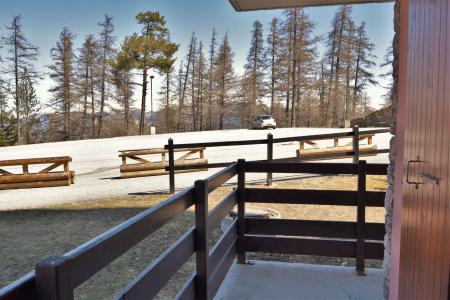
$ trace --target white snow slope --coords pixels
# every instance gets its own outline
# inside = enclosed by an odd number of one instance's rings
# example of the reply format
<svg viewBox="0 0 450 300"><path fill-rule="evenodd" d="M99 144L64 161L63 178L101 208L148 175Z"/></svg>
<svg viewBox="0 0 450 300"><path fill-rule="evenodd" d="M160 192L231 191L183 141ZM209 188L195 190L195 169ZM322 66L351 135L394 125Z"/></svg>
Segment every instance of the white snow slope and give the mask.
<svg viewBox="0 0 450 300"><path fill-rule="evenodd" d="M72 156L71 169L76 172L76 182L73 186L32 189L24 189L0 191L0 210L35 208L45 205L86 201L115 197L122 197L132 195L167 191L169 186L168 176L145 177L126 179L114 179L120 175L119 168L121 161L118 155L118 150L161 147L166 144L169 137L173 138L175 143L225 141L256 139L265 139L268 133L272 133L275 138L336 132L350 129L296 128L285 128L265 131L259 130L231 130L168 134L148 136L137 136L40 144L0 148L0 160L29 158L53 156ZM243 146L208 148L205 153L206 157L210 163L235 161L240 158L251 160L266 159L266 145ZM210 171L181 174L177 174L175 181L177 189L185 188L193 184L195 180L205 178L220 169L210 169ZM274 144L274 158L294 157L299 143ZM380 150L389 147L390 134L376 134L374 142ZM388 154L382 154L375 157L365 158L369 162L388 163ZM265 178L265 174L249 174L248 180ZM325 141L318 144L325 146L332 143ZM278 173L274 178L287 175Z"/></svg>

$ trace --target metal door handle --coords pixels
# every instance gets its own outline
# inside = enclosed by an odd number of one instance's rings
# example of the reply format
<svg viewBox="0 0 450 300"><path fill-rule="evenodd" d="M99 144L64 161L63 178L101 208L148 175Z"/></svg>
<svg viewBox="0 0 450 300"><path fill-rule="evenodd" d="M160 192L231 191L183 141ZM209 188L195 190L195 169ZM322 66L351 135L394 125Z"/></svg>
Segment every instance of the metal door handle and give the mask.
<svg viewBox="0 0 450 300"><path fill-rule="evenodd" d="M440 178L438 178L432 175L422 172L418 174L420 175L419 176L431 182L436 185L439 185Z"/></svg>

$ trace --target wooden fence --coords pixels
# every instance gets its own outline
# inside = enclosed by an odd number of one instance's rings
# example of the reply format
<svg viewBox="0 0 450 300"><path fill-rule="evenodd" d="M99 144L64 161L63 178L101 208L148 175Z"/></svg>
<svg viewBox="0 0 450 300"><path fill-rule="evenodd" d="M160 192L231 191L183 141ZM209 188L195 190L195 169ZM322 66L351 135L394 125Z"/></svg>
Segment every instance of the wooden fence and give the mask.
<svg viewBox="0 0 450 300"><path fill-rule="evenodd" d="M123 178L127 178L147 176L154 176L165 175L170 173L164 169L169 165L165 155L168 154L168 150L164 149L152 148L154 149L125 150L121 150L119 156L122 160L122 164L120 168L121 176ZM204 156L204 152L205 148L188 148L184 149L177 149L173 151L183 154L177 158L175 158L174 163L175 166L183 166L187 167L191 166L204 165L208 163ZM175 171L175 173L182 173L200 171L204 171L208 168L203 168L199 169L188 169ZM156 161L152 161L150 157L160 156L160 160ZM197 159L192 157L198 155Z"/></svg>
<svg viewBox="0 0 450 300"><path fill-rule="evenodd" d="M363 160L356 164L247 162L240 160L207 179L196 181L194 186L143 212L70 252L62 256L51 256L36 265L35 271L0 291L0 300L19 299L73 299L73 290L145 238L195 204L195 226L190 229L158 258L150 264L126 287L117 295L116 299L152 299L190 257L196 255L196 268L177 295L175 299L213 299L235 258L240 263L245 263L246 252L264 252L356 258L356 268L359 274L363 274L365 259L383 259L384 223L365 223L365 207L384 207L384 192L366 192L366 174L387 175L387 164L367 164ZM246 188L245 175L252 172L339 174L354 174L358 176L358 191L337 191L262 189ZM265 220L245 218L245 202L352 206L357 208L357 220L353 222L313 221L278 219ZM238 175L238 186L212 209L208 211L208 194ZM236 205L238 206L238 216L211 250L208 245L211 233Z"/></svg>
<svg viewBox="0 0 450 300"><path fill-rule="evenodd" d="M390 132L390 128L360 131L356 125L351 131L340 132L325 134L298 136L279 138L273 138L273 134L269 133L266 139L235 141L225 141L201 143L196 143L174 144L174 140L170 138L165 146L169 154L169 166L165 167L169 174L169 185L171 194L175 194L175 172L181 170L197 168L220 168L228 166L233 162L228 162L210 163L206 165L199 165L191 167L175 165L174 153L177 149L203 147L204 148L215 147L234 146L257 145L263 144L267 145L266 154L266 161L285 162L300 162L316 160L337 159L342 158L353 157L353 163L357 163L362 156L376 155L382 153L389 153L389 149L370 149L366 148L360 149L360 140L370 136L370 142L373 136L377 134ZM274 159L274 144L278 143L295 142L301 143L306 141L330 139L341 139L344 138L352 138L352 147L337 152L316 154L305 157L299 157L280 159ZM271 186L272 180L272 173L267 173L266 184Z"/></svg>
<svg viewBox="0 0 450 300"><path fill-rule="evenodd" d="M71 161L71 157L48 157L46 158L20 159L0 161L0 190L26 188L52 187L55 186L67 186L73 184L75 179L75 172L70 170L69 164ZM5 170L5 167L20 168L20 173ZM30 166L38 169L33 172L30 170ZM62 171L55 171L55 169L62 167Z"/></svg>

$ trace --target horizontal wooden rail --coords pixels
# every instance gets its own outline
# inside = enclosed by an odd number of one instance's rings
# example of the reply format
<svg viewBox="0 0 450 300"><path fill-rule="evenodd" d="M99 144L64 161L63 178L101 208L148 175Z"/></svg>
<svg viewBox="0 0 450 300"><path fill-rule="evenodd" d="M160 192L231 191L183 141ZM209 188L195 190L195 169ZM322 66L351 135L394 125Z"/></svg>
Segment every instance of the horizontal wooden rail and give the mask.
<svg viewBox="0 0 450 300"><path fill-rule="evenodd" d="M253 162L251 161L246 163L246 172L253 173L264 173L268 172L277 173L301 173L316 174L337 175L341 174L354 175L358 174L358 164L338 163L303 163L281 162L267 162L261 161ZM387 173L388 164L367 164L367 175L386 175Z"/></svg>
<svg viewBox="0 0 450 300"><path fill-rule="evenodd" d="M154 262L148 267L125 288L116 299L121 300L137 300L146 298L150 299L156 296L161 289L188 260L194 253L195 248L194 243L194 236L195 228L192 228L167 250Z"/></svg>
<svg viewBox="0 0 450 300"><path fill-rule="evenodd" d="M210 273L213 274L216 270L220 262L232 244L236 242L237 238L237 220L234 220L219 240L213 248L211 249L209 257L209 267L211 271Z"/></svg>
<svg viewBox="0 0 450 300"><path fill-rule="evenodd" d="M16 300L18 299L37 300L36 280L34 270L11 284L0 290L0 300Z"/></svg>
<svg viewBox="0 0 450 300"><path fill-rule="evenodd" d="M233 163L233 164L213 175L207 178L206 180L208 183L208 192L210 193L232 178L236 175L237 175L237 163Z"/></svg>
<svg viewBox="0 0 450 300"><path fill-rule="evenodd" d="M357 243L352 241L313 239L291 237L283 237L263 236L245 235L245 249L249 252L260 252L285 254L308 255L334 257L356 258L356 249ZM365 259L383 259L384 255L384 248L383 243L369 242L365 242Z"/></svg>
<svg viewBox="0 0 450 300"><path fill-rule="evenodd" d="M289 189L278 189L256 188L246 188L245 190L246 202L253 203L268 203L291 204L320 205L352 206L357 206L357 191L327 190L311 190ZM370 207L384 207L385 192L366 192L367 206Z"/></svg>
<svg viewBox="0 0 450 300"><path fill-rule="evenodd" d="M196 300L195 291L195 289L196 273L193 273L186 282L185 284L179 291L175 297L175 300Z"/></svg>
<svg viewBox="0 0 450 300"><path fill-rule="evenodd" d="M224 200L223 200L212 209L208 216L208 225L207 232L210 233L214 230L233 208L237 203L237 188L230 193L230 194L226 196Z"/></svg>
<svg viewBox="0 0 450 300"><path fill-rule="evenodd" d="M61 157L56 157L40 158L22 159L6 160L0 161L0 167L11 166L21 165L25 164L30 165L40 164L55 163L67 163L72 161L71 157L65 156Z"/></svg>
<svg viewBox="0 0 450 300"><path fill-rule="evenodd" d="M125 150L119 150L120 154L119 153L119 157L127 157L137 155L141 155L162 154L166 154L168 153L168 149L160 148L153 148L151 149L145 149ZM205 150L205 148L204 147L201 147L197 148L190 148L192 149L185 148L187 149L181 148L175 149L174 152L196 151Z"/></svg>
<svg viewBox="0 0 450 300"><path fill-rule="evenodd" d="M274 173L300 173L323 174L350 174L354 175L358 173L357 164L339 163L295 163L297 164L290 163L268 162L246 162L245 170L249 173L265 173L269 172Z"/></svg>
<svg viewBox="0 0 450 300"><path fill-rule="evenodd" d="M64 263L64 267L70 274L71 286L75 288L95 274L125 252L152 233L179 215L194 204L193 189L190 188L149 209L126 221L92 240L64 255L68 260Z"/></svg>
<svg viewBox="0 0 450 300"><path fill-rule="evenodd" d="M353 222L305 220L279 219L271 219L245 218L245 226L246 234L255 235L276 235L314 237L352 239L356 239L356 233L357 223ZM383 241L385 233L385 223L366 223L366 240L372 240Z"/></svg>
<svg viewBox="0 0 450 300"><path fill-rule="evenodd" d="M251 140L229 141L211 142L201 143L194 143L174 144L174 149L186 148L205 147L213 147L236 146L265 144L267 144L267 139L259 139L255 140ZM272 143L279 143L296 141L309 140L317 140L344 137L351 137L354 135L353 131L347 131L343 132L338 132L325 134L307 135L290 137L282 138L274 138ZM360 131L360 135L382 133L387 133L391 131L388 129L378 129L374 130L368 130ZM165 145L165 149L169 149L168 145Z"/></svg>
<svg viewBox="0 0 450 300"><path fill-rule="evenodd" d="M228 167L236 162L225 162L223 163L214 163L202 164L190 166L174 166L174 170L176 171L183 170L204 169L215 168L221 168ZM165 171L169 171L170 169L170 167L168 165L166 168L165 166Z"/></svg>

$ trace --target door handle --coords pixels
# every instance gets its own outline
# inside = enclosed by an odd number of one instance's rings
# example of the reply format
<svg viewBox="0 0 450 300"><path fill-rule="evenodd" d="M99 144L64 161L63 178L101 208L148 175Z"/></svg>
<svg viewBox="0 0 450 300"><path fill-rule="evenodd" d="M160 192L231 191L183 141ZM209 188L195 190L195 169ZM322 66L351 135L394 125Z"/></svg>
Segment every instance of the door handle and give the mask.
<svg viewBox="0 0 450 300"><path fill-rule="evenodd" d="M432 175L422 172L421 173L420 171L419 176L431 182L436 185L439 185L440 179L441 178L438 178Z"/></svg>

